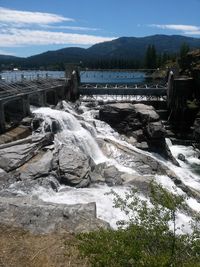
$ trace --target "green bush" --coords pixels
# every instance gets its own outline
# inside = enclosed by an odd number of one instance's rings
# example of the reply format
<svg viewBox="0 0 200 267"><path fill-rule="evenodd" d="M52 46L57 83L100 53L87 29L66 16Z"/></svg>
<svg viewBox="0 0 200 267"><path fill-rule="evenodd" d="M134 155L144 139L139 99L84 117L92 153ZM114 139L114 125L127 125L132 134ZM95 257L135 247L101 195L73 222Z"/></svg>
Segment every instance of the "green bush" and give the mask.
<svg viewBox="0 0 200 267"><path fill-rule="evenodd" d="M195 267L200 266L200 238L198 226L199 223L198 218L195 218L196 224L192 226L193 230L193 234L177 234L176 217L178 209L183 209L184 200L183 197L171 194L159 186L153 185L151 191L151 209L148 202L139 198L134 190L126 193L125 198L122 198L113 191L114 197L114 206L120 208L129 218L128 222L122 221L118 222L119 226L119 230L101 230L97 232L93 232L88 234L80 234L78 237L80 241L79 247L83 256L89 257L92 266L105 267L112 267L150 266L154 267L159 266ZM173 225L172 230L169 224Z"/></svg>

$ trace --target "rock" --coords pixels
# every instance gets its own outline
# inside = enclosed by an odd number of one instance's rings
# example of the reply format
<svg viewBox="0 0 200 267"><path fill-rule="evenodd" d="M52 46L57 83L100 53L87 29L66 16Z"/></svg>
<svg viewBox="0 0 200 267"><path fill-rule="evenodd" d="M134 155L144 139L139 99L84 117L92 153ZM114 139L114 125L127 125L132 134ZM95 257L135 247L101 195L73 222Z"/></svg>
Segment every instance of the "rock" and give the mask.
<svg viewBox="0 0 200 267"><path fill-rule="evenodd" d="M0 145L0 168L4 169L5 171L9 171L14 170L22 165L29 160L35 155L37 154L39 149L46 145L51 144L52 140L52 135L39 135L37 136L33 136L30 138L28 138L13 142L8 144Z"/></svg>
<svg viewBox="0 0 200 267"><path fill-rule="evenodd" d="M23 118L23 120L21 122L22 125L30 127L33 119L32 117L27 117Z"/></svg>
<svg viewBox="0 0 200 267"><path fill-rule="evenodd" d="M36 179L39 177L44 176L48 176L52 169L53 153L54 152L48 151L39 159L39 160L33 163L26 164L20 171L20 178L21 180L32 179Z"/></svg>
<svg viewBox="0 0 200 267"><path fill-rule="evenodd" d="M37 192L41 186L47 190L53 190L57 192L60 186L60 185L56 177L52 174L46 177L39 178L35 180L25 180L16 182L0 191L0 196L9 197L18 196L22 196L30 194L32 194L36 191Z"/></svg>
<svg viewBox="0 0 200 267"><path fill-rule="evenodd" d="M32 120L31 126L33 131L37 131L40 127L42 122L43 122L43 119L42 118L34 117Z"/></svg>
<svg viewBox="0 0 200 267"><path fill-rule="evenodd" d="M200 113L198 113L196 118L194 122L194 126L193 124L194 128L193 133L195 141L199 144L200 144ZM200 148L200 145L199 146Z"/></svg>
<svg viewBox="0 0 200 267"><path fill-rule="evenodd" d="M139 130L135 131L134 130L131 134L131 137L132 135L135 139L136 137L137 142L141 142L146 141L146 139L144 133L142 129Z"/></svg>
<svg viewBox="0 0 200 267"><path fill-rule="evenodd" d="M1 190L5 187L9 185L10 183L14 182L10 174L9 174L2 169L0 169L0 190Z"/></svg>
<svg viewBox="0 0 200 267"><path fill-rule="evenodd" d="M91 169L90 166L90 160L80 149L80 148L72 144L68 146L63 145L60 150L58 154L59 168L60 169L61 183L74 186L87 186L90 182L90 178L89 173Z"/></svg>
<svg viewBox="0 0 200 267"><path fill-rule="evenodd" d="M159 153L168 159L173 159L165 143L165 138L166 132L160 120L158 115L153 107L143 104L136 104L119 103L115 104L111 104L104 106L100 109L99 114L100 119L105 121L118 131L120 134L124 134L128 137L132 136L136 139L137 143L136 145L138 148L145 149ZM175 162L175 160L172 161Z"/></svg>
<svg viewBox="0 0 200 267"><path fill-rule="evenodd" d="M78 233L81 232L86 232L98 230L100 228L109 229L109 224L101 220L96 217L96 203L70 205L49 203L40 201L40 200L21 197L6 198L0 197L0 223L17 227L21 227L28 230L33 233L40 234L48 233L53 232L62 232L62 231Z"/></svg>
<svg viewBox="0 0 200 267"><path fill-rule="evenodd" d="M138 142L135 144L136 148L138 148L144 150L149 150L149 146L148 146L147 142Z"/></svg>
<svg viewBox="0 0 200 267"><path fill-rule="evenodd" d="M147 132L147 133L150 139L164 139L165 137L166 132L161 122L162 121L158 121L156 122L152 122L148 123L147 128L146 126Z"/></svg>
<svg viewBox="0 0 200 267"><path fill-rule="evenodd" d="M186 161L186 159L184 155L180 153L179 153L177 157L178 159L184 162Z"/></svg>
<svg viewBox="0 0 200 267"><path fill-rule="evenodd" d="M122 132L124 131L123 127L119 125L120 123L121 122L125 120L125 118L131 115L133 119L135 112L132 104L124 103L116 103L118 104L113 104L105 105L101 108L99 112L99 116L100 120L102 120L108 123L113 127Z"/></svg>
<svg viewBox="0 0 200 267"><path fill-rule="evenodd" d="M118 185L122 185L123 181L121 177L121 173L122 174L115 166L112 166L105 168L103 174L104 179L105 177L105 182L110 186Z"/></svg>
<svg viewBox="0 0 200 267"><path fill-rule="evenodd" d="M136 113L139 117L143 124L149 122L154 122L159 120L159 116L156 112L153 106L151 106L139 103L140 104L134 104L134 109Z"/></svg>
<svg viewBox="0 0 200 267"><path fill-rule="evenodd" d="M127 174L123 174L122 177L123 180L125 185L130 185L135 187L137 191L138 191L144 195L146 196L149 195L150 191L150 183L155 179L151 176L144 176L129 174L125 173Z"/></svg>

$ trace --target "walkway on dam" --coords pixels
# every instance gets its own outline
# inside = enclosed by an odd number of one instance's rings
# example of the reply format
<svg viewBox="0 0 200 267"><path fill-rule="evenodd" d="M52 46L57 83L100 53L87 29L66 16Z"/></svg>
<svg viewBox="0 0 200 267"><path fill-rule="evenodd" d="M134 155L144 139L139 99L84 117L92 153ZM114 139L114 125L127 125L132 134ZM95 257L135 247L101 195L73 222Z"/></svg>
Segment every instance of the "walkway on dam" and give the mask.
<svg viewBox="0 0 200 267"><path fill-rule="evenodd" d="M128 95L132 95L153 96L166 96L167 94L167 86L165 85L158 85L160 84L154 85L150 85L144 84L138 85L118 84L81 84L78 89L80 95Z"/></svg>
<svg viewBox="0 0 200 267"><path fill-rule="evenodd" d="M34 80L32 81L28 81L24 80L19 82L12 83L8 83L2 80L0 80L0 101L6 102L4 101L8 100L19 97L19 96L35 94L35 93L49 90L64 86L66 80L62 79L47 78L43 78L41 79Z"/></svg>

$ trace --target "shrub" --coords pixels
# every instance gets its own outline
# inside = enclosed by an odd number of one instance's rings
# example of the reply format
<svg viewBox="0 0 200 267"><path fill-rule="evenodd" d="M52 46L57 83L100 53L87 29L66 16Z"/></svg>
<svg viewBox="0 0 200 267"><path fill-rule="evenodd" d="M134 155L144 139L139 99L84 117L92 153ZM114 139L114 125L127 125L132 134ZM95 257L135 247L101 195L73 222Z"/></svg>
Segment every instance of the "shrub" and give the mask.
<svg viewBox="0 0 200 267"><path fill-rule="evenodd" d="M123 199L113 191L111 193L115 195L114 202L114 206L121 209L128 216L129 220L118 222L119 226L118 230L101 230L97 232L93 232L88 234L80 234L78 237L80 241L79 247L83 255L89 257L92 266L105 267L112 267L150 266L154 267L159 266L175 266L179 267L184 266L191 267L200 266L200 248L199 221L196 217L196 224L191 226L193 230L192 234L178 234L177 231L179 229L176 224L176 218L178 210L184 208L184 200L182 196L174 195L168 192L161 187L153 185L151 189L151 205L145 200L141 200L133 189L126 193Z"/></svg>

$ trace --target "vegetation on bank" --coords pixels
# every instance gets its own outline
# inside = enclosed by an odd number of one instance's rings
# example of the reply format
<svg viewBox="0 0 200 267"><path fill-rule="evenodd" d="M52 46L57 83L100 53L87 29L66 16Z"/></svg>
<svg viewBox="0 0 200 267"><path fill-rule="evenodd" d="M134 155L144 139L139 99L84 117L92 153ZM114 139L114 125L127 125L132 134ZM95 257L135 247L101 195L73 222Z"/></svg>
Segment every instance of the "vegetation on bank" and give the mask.
<svg viewBox="0 0 200 267"><path fill-rule="evenodd" d="M184 199L180 196L171 194L159 186L153 186L151 192L151 202L153 205L150 209L149 204L145 201L140 199L133 190L126 194L125 198L121 198L115 192L115 207L121 208L129 218L129 222L119 221L119 230L102 230L87 234L82 234L78 236L81 241L79 246L83 256L88 256L93 267L128 267L134 266L141 267L145 266L158 267L162 266L181 267L195 267L200 266L200 238L199 219L195 218L195 224L191 224L192 230L192 234L178 234L179 228L177 225L177 214L179 210L183 208Z"/></svg>

